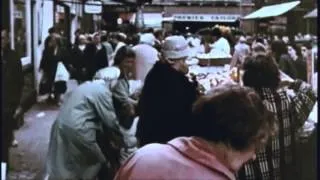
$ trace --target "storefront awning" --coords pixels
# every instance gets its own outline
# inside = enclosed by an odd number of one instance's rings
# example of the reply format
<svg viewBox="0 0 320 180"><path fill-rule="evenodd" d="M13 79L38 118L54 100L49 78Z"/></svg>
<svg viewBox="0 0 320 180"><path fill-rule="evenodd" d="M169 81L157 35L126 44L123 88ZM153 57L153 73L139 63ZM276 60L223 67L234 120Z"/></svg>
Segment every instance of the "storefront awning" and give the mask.
<svg viewBox="0 0 320 180"><path fill-rule="evenodd" d="M305 15L304 18L317 18L317 8L313 10Z"/></svg>
<svg viewBox="0 0 320 180"><path fill-rule="evenodd" d="M263 18L276 17L284 14L297 6L302 2L299 1L295 1L293 2L283 3L275 5L266 6L261 8L254 12L244 17L243 20L254 19L259 19Z"/></svg>

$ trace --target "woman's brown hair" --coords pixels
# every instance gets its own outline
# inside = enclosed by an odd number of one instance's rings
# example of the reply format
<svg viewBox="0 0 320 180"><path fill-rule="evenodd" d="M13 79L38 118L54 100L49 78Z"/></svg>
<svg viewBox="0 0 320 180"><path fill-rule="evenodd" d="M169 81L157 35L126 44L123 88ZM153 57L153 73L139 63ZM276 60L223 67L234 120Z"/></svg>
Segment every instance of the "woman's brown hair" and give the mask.
<svg viewBox="0 0 320 180"><path fill-rule="evenodd" d="M208 94L200 98L194 105L193 111L195 119L195 130L194 134L197 136L213 142L225 144L236 150L242 151L247 149L252 145L259 146L268 139L269 136L273 135L276 130L276 125L272 114L267 110L259 96L254 90L248 87L243 87L236 85L226 84L218 87Z"/></svg>

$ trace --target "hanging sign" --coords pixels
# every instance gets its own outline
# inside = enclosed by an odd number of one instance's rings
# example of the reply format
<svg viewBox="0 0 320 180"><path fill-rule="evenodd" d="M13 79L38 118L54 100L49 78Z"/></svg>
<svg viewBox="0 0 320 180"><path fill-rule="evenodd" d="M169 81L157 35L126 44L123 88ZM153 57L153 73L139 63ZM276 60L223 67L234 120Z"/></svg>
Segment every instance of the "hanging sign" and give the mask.
<svg viewBox="0 0 320 180"><path fill-rule="evenodd" d="M174 21L195 22L234 22L241 17L240 16L239 14L238 14L175 14L173 15Z"/></svg>
<svg viewBox="0 0 320 180"><path fill-rule="evenodd" d="M102 13L102 2L100 1L96 1L90 0L86 2L84 6L84 9L85 13L90 14L98 14Z"/></svg>

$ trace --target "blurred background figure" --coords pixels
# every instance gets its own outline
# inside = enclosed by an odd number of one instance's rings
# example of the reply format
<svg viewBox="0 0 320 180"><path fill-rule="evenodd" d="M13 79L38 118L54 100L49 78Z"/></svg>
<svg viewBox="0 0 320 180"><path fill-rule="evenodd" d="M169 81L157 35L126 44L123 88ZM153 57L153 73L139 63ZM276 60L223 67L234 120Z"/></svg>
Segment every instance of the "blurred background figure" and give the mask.
<svg viewBox="0 0 320 180"><path fill-rule="evenodd" d="M95 33L94 35L93 33L93 41L91 44L87 44L85 51L85 58L87 70L87 79L90 80L92 79L97 71L101 69L109 66L108 55L107 57L107 52L106 48L102 45L101 41L101 37L99 33Z"/></svg>
<svg viewBox="0 0 320 180"><path fill-rule="evenodd" d="M155 38L153 34L149 33L145 33L140 36L140 44L137 45L133 47L133 49L136 55L135 68L135 76L134 74L135 79L140 80L144 82L146 76L153 66L159 59L159 52L153 47L155 44Z"/></svg>
<svg viewBox="0 0 320 180"><path fill-rule="evenodd" d="M288 75L292 78L295 79L297 75L297 70L294 64L294 62L289 55L287 47L285 43L279 40L275 40L277 41L272 42L271 46L272 52L272 54L276 61L279 67L279 69Z"/></svg>
<svg viewBox="0 0 320 180"><path fill-rule="evenodd" d="M238 43L236 44L234 49L235 49L234 53L232 58L231 67L239 66L241 67L244 62L244 59L251 53L249 45L246 44L246 40L244 36L241 36L239 39Z"/></svg>
<svg viewBox="0 0 320 180"><path fill-rule="evenodd" d="M296 78L299 79L303 80L303 81L307 82L307 63L305 58L303 57L301 49L301 46L297 46L288 45L287 47L289 56L290 56L293 61L293 63L295 67L297 70Z"/></svg>
<svg viewBox="0 0 320 180"><path fill-rule="evenodd" d="M122 47L126 45L125 42L126 36L121 33L114 33L111 35L111 39L110 42L113 47L114 50L113 55L113 59L112 57L110 65L113 65L115 55L116 55L118 50Z"/></svg>
<svg viewBox="0 0 320 180"><path fill-rule="evenodd" d="M101 34L101 40L102 44L106 49L108 62L109 61L114 57L112 57L113 53L113 48L111 44L109 43L108 34L106 31L102 31ZM109 67L110 65L112 63L109 63Z"/></svg>
<svg viewBox="0 0 320 180"><path fill-rule="evenodd" d="M7 30L3 29L1 32L1 51L2 73L2 80L3 84L2 95L2 126L1 124L2 139L1 143L2 147L2 162L7 163L7 173L10 167L9 160L9 150L12 143L14 139L14 131L17 127L17 118L18 112L17 112L20 102L22 95L22 91L24 82L23 78L22 65L17 53L16 53L10 49L9 39L9 35Z"/></svg>
<svg viewBox="0 0 320 180"><path fill-rule="evenodd" d="M47 101L49 102L53 102L57 104L59 103L62 92L59 92L59 88L55 87L54 86L55 77L58 65L58 62L62 62L65 66L65 67L69 67L68 62L69 58L66 51L61 46L61 41L58 35L51 35L53 36L49 36L48 43L45 47L40 64L40 69L39 69L42 73L42 78L40 84L40 94L44 94L49 93ZM54 96L53 100L52 98L52 92Z"/></svg>
<svg viewBox="0 0 320 180"><path fill-rule="evenodd" d="M86 37L82 34L78 36L78 41L77 45L74 46L72 50L71 61L71 66L70 70L72 74L73 77L77 80L78 84L80 84L86 80L86 74L88 73L88 69L86 67L86 61L88 61L85 56L85 51L87 43L86 41Z"/></svg>
<svg viewBox="0 0 320 180"><path fill-rule="evenodd" d="M231 55L231 47L229 42L223 35L220 29L219 28L215 28L212 30L212 34L213 40L212 48L211 52L214 53L213 51L217 52L223 52L229 55L230 53Z"/></svg>

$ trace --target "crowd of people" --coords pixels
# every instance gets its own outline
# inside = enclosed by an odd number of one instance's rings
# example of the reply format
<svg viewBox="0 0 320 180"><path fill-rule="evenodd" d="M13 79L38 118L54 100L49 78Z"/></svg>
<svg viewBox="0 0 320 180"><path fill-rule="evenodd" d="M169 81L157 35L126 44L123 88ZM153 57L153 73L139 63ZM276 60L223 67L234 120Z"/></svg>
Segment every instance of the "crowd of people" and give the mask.
<svg viewBox="0 0 320 180"><path fill-rule="evenodd" d="M306 84L307 79L306 54L303 49L312 47L293 45L276 36L272 41L262 36L253 37L245 34L230 36L227 30L215 29L199 34L172 34L159 30L154 32L149 29L137 35L129 35L119 32L98 32L88 36L77 30L76 40L66 65L80 85L65 99L57 119L52 127L47 166L47 179L200 179L295 179L299 177L296 158L297 131L305 122L316 100L316 96L310 85ZM221 52L232 55L231 67L235 66L244 70L243 81L244 87L230 82L222 82L205 95L199 91L199 82L191 81L187 77L189 66L198 53L213 53ZM130 92L130 79L141 80L142 84L135 93ZM294 79L294 82L282 82L280 76L280 70ZM127 133L135 125L136 133ZM289 95L288 88L295 93Z"/></svg>
<svg viewBox="0 0 320 180"><path fill-rule="evenodd" d="M197 34L170 33L159 30L148 29L138 34L126 34L122 32L109 32L103 31L85 35L81 30L76 31L75 43L71 45L52 29L46 41L40 66L43 75L40 85L41 94L48 94L48 101L52 100L52 93L56 104L60 102L60 95L66 92L66 81L63 85L55 80L58 64L62 62L73 78L77 80L79 86L64 98L59 114L52 126L46 166L46 178L50 180L63 179L113 179L117 180L132 179L183 179L268 180L302 179L299 173L296 146L299 142L297 132L307 119L317 99L315 92L307 82L307 54L305 50L312 50L311 42L303 46L288 42L280 37L269 38L262 35L252 36L245 34L230 34L230 30L217 28ZM221 52L231 56L231 66L243 69L243 86L229 80L223 81L206 94L199 91L200 84L195 80L190 80L187 75L198 53L216 54ZM130 89L129 79L141 80L142 86L132 93ZM281 71L293 78L294 82L283 82L280 77ZM129 131L136 128L135 133Z"/></svg>

